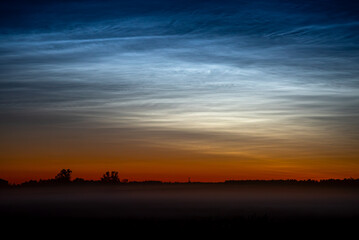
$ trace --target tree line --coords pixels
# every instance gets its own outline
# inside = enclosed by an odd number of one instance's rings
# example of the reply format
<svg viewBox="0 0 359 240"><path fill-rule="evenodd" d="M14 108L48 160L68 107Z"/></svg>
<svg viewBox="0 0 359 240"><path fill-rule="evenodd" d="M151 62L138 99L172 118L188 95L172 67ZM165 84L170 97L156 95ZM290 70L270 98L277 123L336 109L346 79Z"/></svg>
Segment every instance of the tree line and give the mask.
<svg viewBox="0 0 359 240"><path fill-rule="evenodd" d="M131 181L131 182L127 179L120 179L118 171L108 171L103 174L100 180L86 180L82 178L76 178L72 180L72 170L68 169L62 169L54 178L43 180L44 179L36 180L30 180L20 184L14 185L10 185L5 179L0 179L0 188L3 188L13 186L31 186L52 185L56 185L95 184L104 184L108 185L125 184L131 183L154 184L170 184L168 183L174 184L185 183L183 182L175 182L149 181ZM310 179L304 180L289 179L285 180L227 180L223 182L192 182L188 181L187 184L219 184L234 185L232 184L241 185L307 185L342 186L355 186L359 187L359 179L349 178L342 179L330 179L314 180Z"/></svg>
<svg viewBox="0 0 359 240"><path fill-rule="evenodd" d="M100 180L86 180L82 178L76 178L72 180L72 170L70 169L62 169L55 177L50 179L30 180L23 183L16 185L19 186L28 186L51 185L58 185L81 184L113 184L128 183L128 179L124 179L120 180L118 172L116 171L107 172L103 174ZM0 187L5 187L10 186L8 182L9 181L3 180L5 179L0 179Z"/></svg>

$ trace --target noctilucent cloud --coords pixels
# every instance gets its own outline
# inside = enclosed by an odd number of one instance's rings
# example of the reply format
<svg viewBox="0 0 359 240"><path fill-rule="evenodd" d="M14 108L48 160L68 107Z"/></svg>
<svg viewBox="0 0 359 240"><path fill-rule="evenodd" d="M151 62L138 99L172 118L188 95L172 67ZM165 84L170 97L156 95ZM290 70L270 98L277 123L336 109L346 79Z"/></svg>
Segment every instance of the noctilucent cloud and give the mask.
<svg viewBox="0 0 359 240"><path fill-rule="evenodd" d="M139 179L185 180L190 176L195 180L212 181L228 179L321 178L359 177L359 2L342 0L294 1L275 0L249 1L137 1L4 1L0 5L0 174L13 182L36 176L49 177L60 168L70 168L85 178L95 176L107 169L118 170L123 177Z"/></svg>

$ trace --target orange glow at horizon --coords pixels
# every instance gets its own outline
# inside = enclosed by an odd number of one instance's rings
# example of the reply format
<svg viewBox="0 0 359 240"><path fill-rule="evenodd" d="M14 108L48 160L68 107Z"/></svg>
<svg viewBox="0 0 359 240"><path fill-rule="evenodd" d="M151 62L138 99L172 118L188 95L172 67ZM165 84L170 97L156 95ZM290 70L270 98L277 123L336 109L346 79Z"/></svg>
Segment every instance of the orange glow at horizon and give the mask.
<svg viewBox="0 0 359 240"><path fill-rule="evenodd" d="M30 164L26 162L17 165L11 164L7 166L2 165L0 172L0 178L7 180L11 183L20 183L31 180L49 179L54 178L59 171L64 168L69 168L73 171L71 179L82 178L86 180L99 180L106 171L118 171L120 179L127 179L130 181L139 181L156 180L166 182L187 182L190 177L191 181L208 182L222 182L226 180L250 180L295 179L299 180L308 179L312 179L316 180L334 178L359 178L359 172L354 163L349 171L347 164L341 166L337 164L327 165L328 161L324 161L316 165L307 163L300 165L296 163L289 165L284 163L256 161L253 160L248 162L239 160L225 156L220 157L216 156L205 155L200 159L198 154L193 154L193 159L190 155L186 156L182 154L178 159L178 155L165 159L161 158L153 159L149 158L145 159L129 159L126 161L118 161L118 159L108 159L102 163L100 160L90 159L77 160L68 158L66 162L55 161L55 163L49 163L49 159L33 160Z"/></svg>
<svg viewBox="0 0 359 240"><path fill-rule="evenodd" d="M256 146L254 151L250 148L235 152L233 148L228 148L222 144L218 149L210 141L207 146L205 141L200 145L194 145L191 150L179 144L166 146L161 140L148 138L148 135L143 135L142 142L125 140L117 141L122 137L107 135L101 136L98 131L75 132L71 131L37 131L31 128L24 131L10 130L12 138L2 139L2 145L0 169L0 177L14 183L20 183L32 179L36 180L53 178L62 168L70 168L73 172L73 178L100 179L103 173L107 171L118 171L121 179L128 179L132 181L154 180L186 182L190 176L193 181L221 181L232 179L316 179L359 177L359 167L356 163L357 152L343 154L343 150L338 147L334 149L325 149L319 145L317 147L313 144L304 148L294 149L279 143L271 148L250 143L252 147ZM167 136L171 141L175 142L173 137ZM186 139L181 142L186 144Z"/></svg>

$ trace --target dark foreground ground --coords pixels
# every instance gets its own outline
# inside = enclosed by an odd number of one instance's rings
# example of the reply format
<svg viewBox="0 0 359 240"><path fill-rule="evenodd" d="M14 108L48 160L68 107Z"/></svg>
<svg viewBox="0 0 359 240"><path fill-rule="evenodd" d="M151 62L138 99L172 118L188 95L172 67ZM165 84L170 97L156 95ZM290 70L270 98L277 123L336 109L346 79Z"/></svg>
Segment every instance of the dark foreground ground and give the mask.
<svg viewBox="0 0 359 240"><path fill-rule="evenodd" d="M252 227L258 228L272 226L284 228L293 227L301 228L308 227L324 227L326 231L336 228L346 228L346 231L359 229L359 187L325 186L270 186L209 184L129 185L101 186L25 187L4 189L0 190L0 210L3 227L26 226L34 227L47 226L54 228L85 226L89 229L107 227L114 227L118 230L126 230L143 231L147 229L171 229L177 232L192 229L209 231L219 229L236 230L240 231Z"/></svg>

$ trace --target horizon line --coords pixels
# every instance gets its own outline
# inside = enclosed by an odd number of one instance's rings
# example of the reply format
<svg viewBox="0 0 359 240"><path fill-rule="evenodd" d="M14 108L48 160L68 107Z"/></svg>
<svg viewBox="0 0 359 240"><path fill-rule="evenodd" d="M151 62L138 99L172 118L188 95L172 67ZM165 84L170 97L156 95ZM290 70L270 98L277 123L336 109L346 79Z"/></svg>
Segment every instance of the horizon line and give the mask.
<svg viewBox="0 0 359 240"><path fill-rule="evenodd" d="M166 181L150 179L146 180L134 180L130 181L125 178L115 183L108 183L104 182L100 179L93 179L75 178L64 183L75 183L73 184L80 183L78 184L85 183L92 183L117 184L145 183L169 184L192 184L196 183L207 184L233 183L248 182L305 182L318 183L322 182L335 181L359 181L359 178L347 177L349 178L331 178L313 179L309 178L305 179L297 179L293 178L281 179L226 179L223 181ZM0 181L7 182L8 185L14 185L14 186L18 185L29 184L54 183L62 183L60 182L56 182L56 178L33 180L35 179L31 179L20 183L11 183L5 179L1 178L0 177Z"/></svg>

